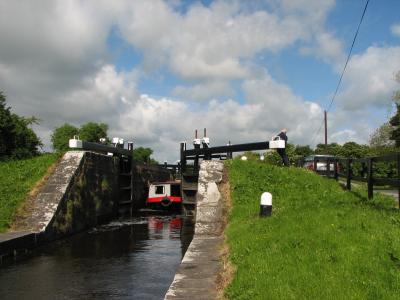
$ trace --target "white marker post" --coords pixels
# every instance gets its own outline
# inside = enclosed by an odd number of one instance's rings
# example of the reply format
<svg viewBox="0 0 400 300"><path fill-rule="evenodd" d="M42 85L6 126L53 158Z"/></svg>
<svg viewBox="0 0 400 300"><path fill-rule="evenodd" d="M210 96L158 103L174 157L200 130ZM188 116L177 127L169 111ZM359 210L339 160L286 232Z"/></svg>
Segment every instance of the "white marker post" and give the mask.
<svg viewBox="0 0 400 300"><path fill-rule="evenodd" d="M260 217L264 217L271 216L272 212L272 194L268 192L264 192L261 196L260 207Z"/></svg>

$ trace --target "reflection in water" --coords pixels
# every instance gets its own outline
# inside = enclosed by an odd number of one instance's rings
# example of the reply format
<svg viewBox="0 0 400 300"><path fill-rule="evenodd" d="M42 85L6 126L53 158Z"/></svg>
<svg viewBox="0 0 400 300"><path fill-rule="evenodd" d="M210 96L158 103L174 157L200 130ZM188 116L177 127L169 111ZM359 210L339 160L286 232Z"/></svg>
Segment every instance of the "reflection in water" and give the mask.
<svg viewBox="0 0 400 300"><path fill-rule="evenodd" d="M64 240L53 243L35 251L32 258L0 269L0 299L162 299L173 279L176 270L191 240L193 232L192 221L178 216L148 216L113 222Z"/></svg>

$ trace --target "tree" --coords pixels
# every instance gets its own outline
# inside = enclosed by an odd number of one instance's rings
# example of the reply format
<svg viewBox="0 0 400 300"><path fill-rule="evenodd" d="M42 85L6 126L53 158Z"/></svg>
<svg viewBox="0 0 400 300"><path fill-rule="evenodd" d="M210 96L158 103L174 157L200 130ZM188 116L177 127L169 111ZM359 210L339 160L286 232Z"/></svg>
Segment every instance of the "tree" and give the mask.
<svg viewBox="0 0 400 300"><path fill-rule="evenodd" d="M396 90L398 91L395 91L392 98L395 103L399 104L400 100L400 90ZM395 80L400 84L400 70L395 76Z"/></svg>
<svg viewBox="0 0 400 300"><path fill-rule="evenodd" d="M34 117L27 118L11 113L11 108L6 106L6 98L0 91L0 159L14 158L18 159L30 157L37 155L42 144L40 140L33 130L28 127L34 123L38 124L38 119Z"/></svg>
<svg viewBox="0 0 400 300"><path fill-rule="evenodd" d="M400 90L399 90L394 93L394 94L392 98L393 100L396 104L396 113L389 121L390 125L393 126L393 131L392 131L390 139L394 141L396 147L400 147ZM395 75L395 79L399 84L400 82L400 71Z"/></svg>
<svg viewBox="0 0 400 300"><path fill-rule="evenodd" d="M67 151L69 148L69 139L73 138L74 135L78 135L79 133L79 129L67 123L65 123L65 124L57 128L55 128L51 136L52 146L53 144L53 149L57 151Z"/></svg>
<svg viewBox="0 0 400 300"><path fill-rule="evenodd" d="M294 151L295 155L302 157L304 157L312 155L314 152L309 145L304 146L296 145Z"/></svg>
<svg viewBox="0 0 400 300"><path fill-rule="evenodd" d="M318 144L315 150L315 154L330 155L337 155L340 153L341 147L339 144L335 143L331 143L327 145L323 144Z"/></svg>
<svg viewBox="0 0 400 300"><path fill-rule="evenodd" d="M369 153L369 147L366 145L361 145L354 142L346 142L341 148L338 154L338 156L346 158L365 158Z"/></svg>
<svg viewBox="0 0 400 300"><path fill-rule="evenodd" d="M369 141L369 145L372 147L385 147L394 145L394 141L390 139L392 134L393 128L393 126L388 122L386 122L374 131L370 136Z"/></svg>
<svg viewBox="0 0 400 300"><path fill-rule="evenodd" d="M13 151L12 157L18 159L31 157L39 154L38 148L43 145L38 137L35 133L29 126L32 125L32 118L28 118L20 117L14 114L12 116L15 127L14 134L15 147Z"/></svg>
<svg viewBox="0 0 400 300"><path fill-rule="evenodd" d="M395 142L396 147L400 147L400 105L398 104L396 104L396 109L397 109L396 113L389 121L390 124L393 128L390 138L392 140Z"/></svg>
<svg viewBox="0 0 400 300"><path fill-rule="evenodd" d="M0 91L0 157L5 157L11 154L12 150L12 142L13 138L12 138L15 125L12 120L11 112L9 107L6 107L6 100L3 94Z"/></svg>
<svg viewBox="0 0 400 300"><path fill-rule="evenodd" d="M67 151L69 148L68 144L70 139L75 135L78 135L81 140L92 142L99 142L100 138L106 138L107 142L109 140L107 136L108 124L103 123L88 122L80 127L79 129L76 127L67 123L59 127L54 129L51 139L53 145L53 149L57 151Z"/></svg>
<svg viewBox="0 0 400 300"><path fill-rule="evenodd" d="M158 164L158 162L150 157L153 153L153 151L151 148L139 147L135 149L133 151L133 159L138 162L143 163Z"/></svg>
<svg viewBox="0 0 400 300"><path fill-rule="evenodd" d="M108 125L104 123L101 123L89 122L83 125L82 125L80 129L79 130L79 135L80 139L85 141L92 142L99 142L100 138L104 138L108 139L107 136Z"/></svg>

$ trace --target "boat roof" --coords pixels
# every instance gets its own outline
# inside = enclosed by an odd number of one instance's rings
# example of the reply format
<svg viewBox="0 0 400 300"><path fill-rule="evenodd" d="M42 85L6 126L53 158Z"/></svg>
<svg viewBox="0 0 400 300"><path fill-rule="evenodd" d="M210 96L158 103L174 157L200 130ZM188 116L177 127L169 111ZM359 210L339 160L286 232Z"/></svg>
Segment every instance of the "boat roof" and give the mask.
<svg viewBox="0 0 400 300"><path fill-rule="evenodd" d="M175 185L179 184L182 182L179 180L175 180L177 181L171 181L157 182L153 182L148 185L168 185L166 184Z"/></svg>

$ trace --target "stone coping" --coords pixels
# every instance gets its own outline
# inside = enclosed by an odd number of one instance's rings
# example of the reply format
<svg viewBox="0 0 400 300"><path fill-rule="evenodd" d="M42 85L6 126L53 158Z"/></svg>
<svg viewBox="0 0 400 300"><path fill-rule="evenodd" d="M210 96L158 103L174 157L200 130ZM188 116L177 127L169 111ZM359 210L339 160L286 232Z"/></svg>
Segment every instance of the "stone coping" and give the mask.
<svg viewBox="0 0 400 300"><path fill-rule="evenodd" d="M198 187L198 191L196 197L196 216L195 233L192 241L179 267L172 283L168 291L165 296L166 300L196 299L203 300L217 299L217 278L222 269L221 262L221 250L224 240L223 236L222 203L221 196L217 184L222 181L223 163L219 161L203 161L200 166Z"/></svg>

